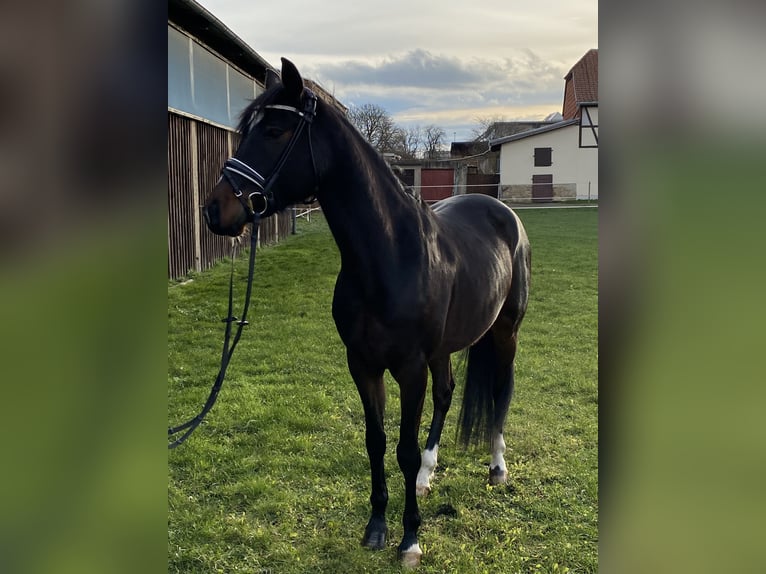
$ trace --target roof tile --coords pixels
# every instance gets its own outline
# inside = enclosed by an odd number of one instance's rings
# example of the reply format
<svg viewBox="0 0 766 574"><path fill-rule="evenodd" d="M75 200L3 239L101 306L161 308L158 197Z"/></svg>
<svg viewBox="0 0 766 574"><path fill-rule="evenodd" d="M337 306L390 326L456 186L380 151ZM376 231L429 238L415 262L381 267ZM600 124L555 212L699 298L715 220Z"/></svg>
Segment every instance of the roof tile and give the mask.
<svg viewBox="0 0 766 574"><path fill-rule="evenodd" d="M566 80L572 77L575 94L575 99L577 103L590 102L598 102L598 49L590 49L572 68L565 77Z"/></svg>

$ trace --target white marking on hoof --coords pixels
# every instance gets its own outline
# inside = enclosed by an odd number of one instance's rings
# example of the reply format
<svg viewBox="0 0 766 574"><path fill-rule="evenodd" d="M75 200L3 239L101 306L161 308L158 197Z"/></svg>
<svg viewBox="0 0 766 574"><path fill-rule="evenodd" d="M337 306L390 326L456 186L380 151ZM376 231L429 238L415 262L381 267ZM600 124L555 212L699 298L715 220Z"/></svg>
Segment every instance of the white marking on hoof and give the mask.
<svg viewBox="0 0 766 574"><path fill-rule="evenodd" d="M506 445L504 441L502 433L498 433L494 438L492 442L492 460L490 464L490 485L497 485L506 483L508 475L505 461L503 456L506 450Z"/></svg>
<svg viewBox="0 0 766 574"><path fill-rule="evenodd" d="M420 565L422 556L422 551L418 543L415 543L400 553L400 557L401 563L404 568L415 568Z"/></svg>
<svg viewBox="0 0 766 574"><path fill-rule="evenodd" d="M434 471L437 464L438 444L431 450L425 449L421 458L421 466L418 473L416 481L416 496L427 496L430 492L430 481L434 474Z"/></svg>

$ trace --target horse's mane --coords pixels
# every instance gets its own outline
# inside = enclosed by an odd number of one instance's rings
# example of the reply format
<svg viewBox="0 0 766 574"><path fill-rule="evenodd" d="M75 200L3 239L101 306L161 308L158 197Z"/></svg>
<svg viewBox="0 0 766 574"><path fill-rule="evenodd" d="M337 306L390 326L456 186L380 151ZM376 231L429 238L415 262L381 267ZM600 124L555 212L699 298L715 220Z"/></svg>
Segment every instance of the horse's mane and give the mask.
<svg viewBox="0 0 766 574"><path fill-rule="evenodd" d="M373 165L369 166L376 168L386 175L390 175L389 180L394 183L402 193L416 200L418 199L414 194L412 190L405 186L401 179L396 173L401 171L392 167L378 150L374 148L354 124L350 120L346 114L330 104L325 103L322 107L322 112L335 117L336 121L348 131L352 136L355 146L360 151L360 156Z"/></svg>
<svg viewBox="0 0 766 574"><path fill-rule="evenodd" d="M385 160L381 153L373 147L350 120L347 115L332 105L319 99L317 113L325 114L331 117L351 134L355 145L359 150L361 158L372 163L370 167L374 167L386 174L390 174L390 181L395 182L395 184L402 193L416 200L417 198L411 189L405 186L395 170ZM238 121L237 130L241 137L241 141L245 139L252 126L253 119L259 108L269 104L273 101L281 85L277 84L266 90L259 95L246 106L241 113Z"/></svg>

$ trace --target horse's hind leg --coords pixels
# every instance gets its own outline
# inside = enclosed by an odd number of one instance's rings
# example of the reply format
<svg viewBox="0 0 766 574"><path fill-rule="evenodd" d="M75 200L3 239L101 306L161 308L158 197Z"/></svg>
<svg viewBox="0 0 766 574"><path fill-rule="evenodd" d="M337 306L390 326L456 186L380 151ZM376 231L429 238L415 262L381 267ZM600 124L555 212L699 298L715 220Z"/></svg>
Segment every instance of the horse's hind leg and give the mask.
<svg viewBox="0 0 766 574"><path fill-rule="evenodd" d="M430 491L430 483L437 461L439 443L447 412L450 406L455 383L452 373L450 358L448 355L429 362L429 366L432 377L432 390L434 409L431 425L425 448L421 458L421 465L417 476L416 487L417 496L426 496Z"/></svg>
<svg viewBox="0 0 766 574"><path fill-rule="evenodd" d="M493 415L491 439L490 485L505 484L508 475L504 455L506 447L503 435L504 426L510 405L515 383L515 359L519 328L526 311L528 301L531 258L528 245L520 247L514 262L514 274L510 293L498 318L491 329L495 346L496 374L493 391Z"/></svg>
<svg viewBox="0 0 766 574"><path fill-rule="evenodd" d="M514 388L514 367L517 342L517 335L514 331L511 336L503 336L499 333L495 333L495 340L497 359L497 375L493 392L493 399L494 407L491 445L490 484L494 485L503 484L507 481L507 469L504 457L506 446L503 436L504 425L509 409Z"/></svg>

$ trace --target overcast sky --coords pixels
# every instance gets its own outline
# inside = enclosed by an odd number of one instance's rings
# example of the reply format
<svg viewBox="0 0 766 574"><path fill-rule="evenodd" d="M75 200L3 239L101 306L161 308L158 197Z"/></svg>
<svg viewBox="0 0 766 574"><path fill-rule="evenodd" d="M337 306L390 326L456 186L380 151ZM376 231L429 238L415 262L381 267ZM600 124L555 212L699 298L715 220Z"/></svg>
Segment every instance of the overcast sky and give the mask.
<svg viewBox="0 0 766 574"><path fill-rule="evenodd" d="M469 2L453 0L381 0L374 2L355 0L197 0L272 65L278 68L282 55L293 61L304 76L315 80L347 105L377 104L387 110L401 126L436 124L445 130L448 141L470 139L478 117L502 116L506 120L539 119L562 109L564 76L588 49L598 47L597 24L597 0L484 0L469 7Z"/></svg>

